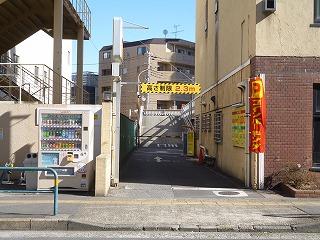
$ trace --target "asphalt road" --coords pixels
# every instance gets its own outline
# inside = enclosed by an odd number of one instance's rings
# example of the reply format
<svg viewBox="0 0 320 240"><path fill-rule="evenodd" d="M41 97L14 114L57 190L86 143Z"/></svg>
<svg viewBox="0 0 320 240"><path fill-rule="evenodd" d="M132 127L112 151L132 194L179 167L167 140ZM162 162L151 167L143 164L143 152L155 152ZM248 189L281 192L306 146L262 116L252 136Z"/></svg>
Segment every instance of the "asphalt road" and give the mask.
<svg viewBox="0 0 320 240"><path fill-rule="evenodd" d="M112 239L116 240L139 239L164 239L168 240L173 239L244 239L253 239L292 240L302 240L306 239L311 240L320 240L320 234L300 233L231 233L189 233L167 232L112 232L94 231L90 232L84 231L75 231L77 232L65 231L0 231L0 239L20 240L21 239L29 240L40 239L54 240L63 239L75 239L79 240L92 239L92 240L99 239Z"/></svg>

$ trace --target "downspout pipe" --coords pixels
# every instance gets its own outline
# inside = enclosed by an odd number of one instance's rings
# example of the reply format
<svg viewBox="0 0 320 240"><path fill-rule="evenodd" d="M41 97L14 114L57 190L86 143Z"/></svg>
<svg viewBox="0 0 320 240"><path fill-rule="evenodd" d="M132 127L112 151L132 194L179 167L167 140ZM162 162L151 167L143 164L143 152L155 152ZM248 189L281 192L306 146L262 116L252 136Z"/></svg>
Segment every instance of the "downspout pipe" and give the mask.
<svg viewBox="0 0 320 240"><path fill-rule="evenodd" d="M245 127L246 131L245 140L245 186L250 189L251 175L251 164L249 144L251 143L249 142L250 136L250 94L249 85L250 79L246 79L238 84L237 86L240 90L244 92L245 96L244 102L245 104Z"/></svg>

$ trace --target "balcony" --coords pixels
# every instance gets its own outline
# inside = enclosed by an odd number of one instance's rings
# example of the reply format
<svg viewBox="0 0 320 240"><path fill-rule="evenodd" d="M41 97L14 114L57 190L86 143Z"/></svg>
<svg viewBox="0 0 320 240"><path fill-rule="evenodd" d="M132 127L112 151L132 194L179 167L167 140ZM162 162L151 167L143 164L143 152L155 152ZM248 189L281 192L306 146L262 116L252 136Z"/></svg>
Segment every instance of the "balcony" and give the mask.
<svg viewBox="0 0 320 240"><path fill-rule="evenodd" d="M46 0L0 0L0 56L12 48L38 31L43 30L51 36L53 36L54 16L54 1ZM63 39L77 39L78 31L79 26L84 25L84 39L88 40L90 38L91 24L91 12L85 0L63 0Z"/></svg>

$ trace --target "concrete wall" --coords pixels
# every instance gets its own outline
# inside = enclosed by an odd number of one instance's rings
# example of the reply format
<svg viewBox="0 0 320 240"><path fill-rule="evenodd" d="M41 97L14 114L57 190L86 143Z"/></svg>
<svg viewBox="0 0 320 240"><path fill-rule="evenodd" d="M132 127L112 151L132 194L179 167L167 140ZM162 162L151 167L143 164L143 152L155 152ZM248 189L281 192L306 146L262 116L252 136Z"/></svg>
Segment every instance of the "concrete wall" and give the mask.
<svg viewBox="0 0 320 240"><path fill-rule="evenodd" d="M307 159L309 162L312 154L312 95L313 83L319 83L318 66L320 50L318 42L320 35L319 28L313 27L314 15L314 1L307 0L293 1L277 0L277 7L275 12L263 12L263 0L245 0L215 1L197 0L196 33L196 82L201 84L203 93L197 97L195 105L195 115L199 117L211 113L212 117L216 111L222 111L223 119L223 141L219 144L214 143L213 132L199 132L198 147L202 143L208 150L209 154L217 157L217 165L225 172L239 179L244 181L244 149L232 146L231 115L233 109L232 104L244 101L244 96L237 87L237 84L246 79L262 73L266 74L267 116L267 146L265 158L265 176L282 167L285 160L300 163ZM251 183L255 185L257 175L256 160L253 156L251 162ZM204 27L207 19L208 23L207 36ZM213 96L217 97L215 103L209 99ZM218 10L215 14L215 5L218 1ZM200 102L206 102L205 106L200 106Z"/></svg>
<svg viewBox="0 0 320 240"><path fill-rule="evenodd" d="M245 152L244 148L232 146L232 112L234 109L233 105L244 101L244 96L236 86L251 75L250 68L248 64L249 59L255 55L255 27L256 5L254 0L232 0L232 4L228 1L219 1L218 8L214 5L216 1L208 1L208 5L206 8L206 1L197 0L197 6L196 53L196 82L201 84L202 94L198 96L195 105L195 116L202 117L211 113L211 131L203 131L199 130L198 138L196 142L197 148L196 150L199 154L199 145L204 146L208 151L209 155L216 157L217 161L217 167L226 173L243 181L245 180ZM222 112L223 120L223 135L221 143L216 143L214 139L214 116L217 111ZM207 19L208 24L207 35L204 27ZM215 103L210 99L215 96ZM199 105L202 101L206 105ZM214 9L218 9L215 15Z"/></svg>
<svg viewBox="0 0 320 240"><path fill-rule="evenodd" d="M256 32L257 36L256 51L256 56L320 56L320 50L319 45L320 33L319 28L309 26L314 23L314 0L308 0L291 1L279 0L277 2L277 8L275 12L270 14L264 13L261 11L262 7L262 0L257 0L257 19Z"/></svg>
<svg viewBox="0 0 320 240"><path fill-rule="evenodd" d="M95 147L94 152L94 157L100 154L101 140L101 112L100 114L101 105L47 105L28 103L17 104L12 102L0 102L0 128L3 128L3 139L0 139L0 154L1 152L0 165L3 166L12 157L15 161L15 166L23 166L23 162L26 154L32 152L38 152L39 130L36 124L36 108L82 108L95 111L95 138L94 143Z"/></svg>

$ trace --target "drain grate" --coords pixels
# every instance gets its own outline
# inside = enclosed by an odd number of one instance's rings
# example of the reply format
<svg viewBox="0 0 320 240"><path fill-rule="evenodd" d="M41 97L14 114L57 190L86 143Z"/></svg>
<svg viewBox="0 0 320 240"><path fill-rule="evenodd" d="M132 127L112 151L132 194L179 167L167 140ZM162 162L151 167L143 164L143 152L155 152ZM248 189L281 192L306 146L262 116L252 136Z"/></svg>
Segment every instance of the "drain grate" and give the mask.
<svg viewBox="0 0 320 240"><path fill-rule="evenodd" d="M218 192L219 195L224 195L228 196L235 195L239 195L240 193L239 192L229 191L224 191L222 192Z"/></svg>
<svg viewBox="0 0 320 240"><path fill-rule="evenodd" d="M237 190L231 189L227 190L217 189L218 190L212 191L216 196L221 197L248 197L248 196L245 192L241 190Z"/></svg>

